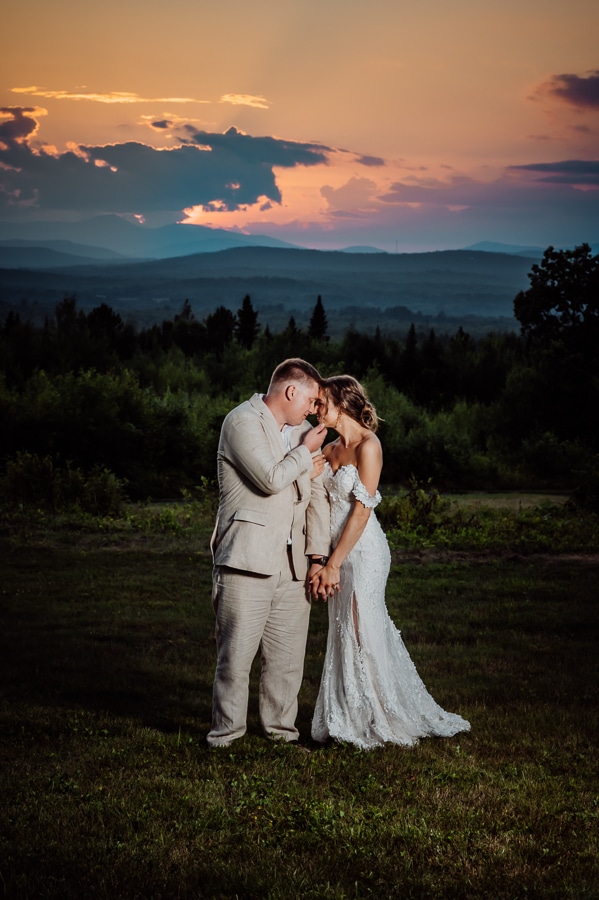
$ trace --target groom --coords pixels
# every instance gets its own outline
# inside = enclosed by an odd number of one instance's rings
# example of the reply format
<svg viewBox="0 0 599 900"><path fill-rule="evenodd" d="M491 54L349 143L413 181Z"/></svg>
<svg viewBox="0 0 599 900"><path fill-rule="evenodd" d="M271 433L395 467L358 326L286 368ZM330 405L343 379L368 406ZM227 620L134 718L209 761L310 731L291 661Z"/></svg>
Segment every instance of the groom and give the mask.
<svg viewBox="0 0 599 900"><path fill-rule="evenodd" d="M266 395L256 394L230 412L223 421L217 457L220 497L216 524L211 543L213 555L213 601L216 617L217 666L214 679L212 725L206 740L211 747L226 747L246 732L250 667L260 646L262 659L259 699L260 722L267 737L296 743L299 731L295 727L310 611L306 579L322 565L322 555L329 552L330 513L321 477L324 461L319 451L327 431L324 426L311 427L305 420L314 411L322 381L315 367L299 358L284 360L274 371Z"/></svg>

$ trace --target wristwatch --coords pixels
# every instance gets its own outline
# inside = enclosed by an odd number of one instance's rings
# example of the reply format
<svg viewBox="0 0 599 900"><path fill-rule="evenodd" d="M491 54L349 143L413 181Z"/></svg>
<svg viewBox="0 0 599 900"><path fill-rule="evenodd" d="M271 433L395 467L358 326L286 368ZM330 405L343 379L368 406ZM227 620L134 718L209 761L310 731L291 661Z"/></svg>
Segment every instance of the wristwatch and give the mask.
<svg viewBox="0 0 599 900"><path fill-rule="evenodd" d="M312 556L311 561L312 564L316 564L320 565L324 567L327 563L329 558L325 556Z"/></svg>

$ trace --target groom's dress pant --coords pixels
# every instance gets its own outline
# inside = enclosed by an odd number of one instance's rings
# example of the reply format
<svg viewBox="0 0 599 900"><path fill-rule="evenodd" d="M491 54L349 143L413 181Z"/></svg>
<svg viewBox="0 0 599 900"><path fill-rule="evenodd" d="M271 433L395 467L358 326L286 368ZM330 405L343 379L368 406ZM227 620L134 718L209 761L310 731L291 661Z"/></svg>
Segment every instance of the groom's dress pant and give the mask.
<svg viewBox="0 0 599 900"><path fill-rule="evenodd" d="M210 746L225 746L246 733L250 670L257 651L261 648L262 664L259 693L259 711L262 728L268 736L287 741L296 740L299 734L295 724L298 708L298 693L301 685L310 611L304 580L295 580L289 551L285 570L270 576L250 574L222 566L215 566L212 598L216 616L216 635L218 659L214 683L212 728L206 739Z"/></svg>

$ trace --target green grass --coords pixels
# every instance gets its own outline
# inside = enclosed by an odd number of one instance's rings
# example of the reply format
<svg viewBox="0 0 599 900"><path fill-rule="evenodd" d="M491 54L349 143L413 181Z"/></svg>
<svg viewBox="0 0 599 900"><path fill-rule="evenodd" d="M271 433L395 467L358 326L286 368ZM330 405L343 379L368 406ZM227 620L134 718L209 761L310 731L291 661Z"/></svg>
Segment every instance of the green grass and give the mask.
<svg viewBox="0 0 599 900"><path fill-rule="evenodd" d="M576 506L563 495L489 494L441 495L434 490L416 489L403 496L386 495L376 512L386 531L391 547L396 550L427 551L436 550L490 552L496 554L529 555L537 553L594 553L599 546L599 515Z"/></svg>
<svg viewBox="0 0 599 900"><path fill-rule="evenodd" d="M494 509L507 509L517 512L523 509L528 509L553 505L564 505L571 495L558 491L541 493L537 492L505 492L497 491L492 493L486 492L465 492L453 494L445 492L442 497L448 500L459 509L465 508L470 509L477 509L482 507Z"/></svg>
<svg viewBox="0 0 599 900"><path fill-rule="evenodd" d="M396 559L389 584L388 607L427 686L442 705L471 719L472 732L449 740L426 740L412 750L390 746L369 753L338 745L308 753L264 741L257 721L256 666L253 673L248 735L229 750L211 752L206 746L215 655L206 531L165 526L131 527L131 523L25 524L5 529L1 544L1 726L0 893L12 898L507 898L599 898L598 669L597 661L599 560L593 555L518 558L448 554L444 563ZM298 725L307 739L325 649L326 608L313 607Z"/></svg>

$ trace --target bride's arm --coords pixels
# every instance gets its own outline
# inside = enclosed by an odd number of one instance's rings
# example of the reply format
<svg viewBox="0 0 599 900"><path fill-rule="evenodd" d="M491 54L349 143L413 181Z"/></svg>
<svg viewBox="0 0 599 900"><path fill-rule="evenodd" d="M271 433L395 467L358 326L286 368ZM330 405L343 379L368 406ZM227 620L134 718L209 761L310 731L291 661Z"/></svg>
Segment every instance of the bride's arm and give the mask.
<svg viewBox="0 0 599 900"><path fill-rule="evenodd" d="M354 547L363 533L372 510L356 499L342 534L327 563L311 580L311 593L324 599L332 595L339 583L341 565ZM382 467L382 452L379 440L370 438L360 445L357 466L360 480L371 496L376 493Z"/></svg>

